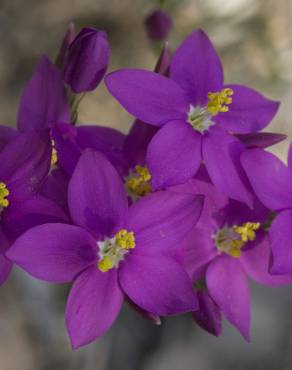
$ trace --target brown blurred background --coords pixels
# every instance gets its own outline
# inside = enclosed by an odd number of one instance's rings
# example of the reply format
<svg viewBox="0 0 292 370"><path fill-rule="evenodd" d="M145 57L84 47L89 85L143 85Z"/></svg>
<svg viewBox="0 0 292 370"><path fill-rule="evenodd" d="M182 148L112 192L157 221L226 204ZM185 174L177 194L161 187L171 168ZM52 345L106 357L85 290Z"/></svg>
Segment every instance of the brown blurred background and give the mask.
<svg viewBox="0 0 292 370"><path fill-rule="evenodd" d="M33 280L16 268L12 277L0 291L0 370L114 370L118 369L137 370L246 370L287 370L292 368L292 288L269 288L252 286L253 317L252 328L253 343L247 345L235 330L226 324L221 339L214 338L198 329L188 316L164 319L162 327L158 328L143 320L135 313L125 308L113 329L100 340L87 347L76 352L71 352L63 321L66 287L57 287ZM88 25L108 31L112 49L111 69L128 66L152 69L157 55L153 47L146 37L143 26L144 17L156 6L155 0L0 0L0 123L14 125L16 120L17 106L21 90L33 71L40 55L47 54L54 58L69 22L74 21L78 29ZM292 139L292 0L166 0L166 8L173 17L174 27L169 41L173 48L191 31L198 26L204 28L214 42L222 58L227 82L243 83L259 90L269 97L282 102L280 112L268 130L287 134ZM93 93L88 94L80 105L79 123L110 125L127 132L132 120L109 95L102 85ZM287 140L271 150L285 160L289 144Z"/></svg>

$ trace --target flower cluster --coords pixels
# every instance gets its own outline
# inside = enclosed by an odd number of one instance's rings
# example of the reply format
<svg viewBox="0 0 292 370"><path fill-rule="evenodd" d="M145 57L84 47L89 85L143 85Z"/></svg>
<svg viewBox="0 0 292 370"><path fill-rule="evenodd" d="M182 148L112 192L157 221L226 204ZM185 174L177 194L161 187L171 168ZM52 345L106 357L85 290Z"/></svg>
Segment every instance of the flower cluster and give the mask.
<svg viewBox="0 0 292 370"><path fill-rule="evenodd" d="M83 346L99 337L112 326L124 302L128 303L146 318L159 325L162 316L191 312L196 323L213 335L220 335L223 316L238 329L246 340L250 340L250 309L248 279L270 286L292 284L292 150L290 150L288 167L264 149L284 139L285 135L261 132L275 116L279 104L245 86L224 83L222 64L208 36L201 30L196 30L187 37L171 56L168 45L164 46L154 71L138 69L123 69L106 74L110 56L110 48L106 33L85 27L78 35L70 25L55 63L43 56L21 95L16 129L0 125L0 193L1 227L0 281L6 282L14 263L35 278L54 283L72 283L65 312L67 329L74 349ZM96 88L103 79L110 94L136 119L127 135L109 127L76 125L79 104L85 93Z"/></svg>

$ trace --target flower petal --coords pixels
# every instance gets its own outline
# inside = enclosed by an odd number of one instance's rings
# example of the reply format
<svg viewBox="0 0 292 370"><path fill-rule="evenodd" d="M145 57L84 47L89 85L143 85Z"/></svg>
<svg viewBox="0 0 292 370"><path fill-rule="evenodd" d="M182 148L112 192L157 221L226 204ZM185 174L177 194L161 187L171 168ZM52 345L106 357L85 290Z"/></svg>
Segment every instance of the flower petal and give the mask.
<svg viewBox="0 0 292 370"><path fill-rule="evenodd" d="M123 133L119 132L119 131L109 127L97 126L81 126L77 128L77 136L76 140L79 147L83 150L87 148L91 148L104 154L106 157L118 171L118 172L124 175L128 168L126 160L123 153L123 148L126 137Z"/></svg>
<svg viewBox="0 0 292 370"><path fill-rule="evenodd" d="M205 162L206 168L211 179L215 186L224 194L229 197L250 205L252 204L252 197L247 188L244 177L244 171L240 168L239 157L244 148L240 141L219 128L215 127L210 130L208 134L203 137L202 144L203 158Z"/></svg>
<svg viewBox="0 0 292 370"><path fill-rule="evenodd" d="M200 227L194 227L187 235L182 242L180 246L183 266L188 273L192 279L194 275L198 269L202 267L213 259L217 256L217 250L215 247L212 237L215 231L212 225L207 224L205 218L205 224Z"/></svg>
<svg viewBox="0 0 292 370"><path fill-rule="evenodd" d="M232 257L226 256L222 256L212 261L207 270L206 275L206 281L210 295L221 309L228 321L238 329L246 340L250 342L250 336L249 332L250 324L250 308L249 297L248 280L246 275L241 266L239 261Z"/></svg>
<svg viewBox="0 0 292 370"><path fill-rule="evenodd" d="M155 135L149 144L146 159L146 163L150 171L152 178L152 186L155 190L174 185L177 185L185 182L194 176L200 165L201 159L201 135L193 130L189 125L181 121L177 121L168 123Z"/></svg>
<svg viewBox="0 0 292 370"><path fill-rule="evenodd" d="M135 120L128 135L127 136L124 145L124 152L130 166L130 167L134 168L137 164L140 165L145 165L147 148L151 140L158 130L158 128L154 126L150 125L138 120Z"/></svg>
<svg viewBox="0 0 292 370"><path fill-rule="evenodd" d="M38 65L31 79L26 85L21 97L18 115L18 127L19 131L24 132L40 130L48 127L55 122L69 122L70 117L69 112L69 108L62 79L60 72L46 56L43 56L40 60Z"/></svg>
<svg viewBox="0 0 292 370"><path fill-rule="evenodd" d="M248 148L265 148L276 144L286 139L288 135L274 133L266 132L254 132L256 133L242 134L236 134L235 136Z"/></svg>
<svg viewBox="0 0 292 370"><path fill-rule="evenodd" d="M20 134L15 138L10 141L0 153L0 160L1 164L0 169L0 181L4 181L10 191L9 200L21 200L26 198L37 192L42 184L50 169L51 155L51 144L48 130L45 130L39 134L31 132Z"/></svg>
<svg viewBox="0 0 292 370"><path fill-rule="evenodd" d="M109 329L117 317L123 302L123 294L119 286L117 279L117 270L113 269L105 273L100 272L97 268L93 267L87 269L77 277L70 292L66 309L66 324L73 349L76 349L93 341Z"/></svg>
<svg viewBox="0 0 292 370"><path fill-rule="evenodd" d="M242 265L248 276L257 282L257 283L269 286L278 286L287 285L292 283L292 273L285 275L272 275L269 271L270 267L271 253L271 247L267 235L261 235L261 236L257 234L257 242L251 247L245 250L244 251L241 256L240 261ZM292 272L292 263L290 272Z"/></svg>
<svg viewBox="0 0 292 370"><path fill-rule="evenodd" d="M199 303L199 310L192 312L192 315L195 321L200 327L208 332L213 335L217 336L221 335L222 327L221 320L222 322L221 312L219 308L214 301L207 292L202 290L197 292L197 295Z"/></svg>
<svg viewBox="0 0 292 370"><path fill-rule="evenodd" d="M129 210L128 227L135 232L136 246L132 253L157 255L159 253L165 253L167 254L172 252L172 247L177 247L187 233L194 227L200 216L203 206L203 197L199 195L195 196L186 194L181 194L165 191L160 191L144 197L132 205Z"/></svg>
<svg viewBox="0 0 292 370"><path fill-rule="evenodd" d="M51 171L49 175L46 179L41 189L40 194L56 203L61 207L67 212L68 211L67 196L67 192L69 180L69 176L60 168L57 168Z"/></svg>
<svg viewBox="0 0 292 370"><path fill-rule="evenodd" d="M232 102L229 106L229 111L224 113L219 114L216 116L216 120L224 129L229 130L235 133L249 133L259 131L267 126L276 114L279 107L279 102L273 101L266 98L262 95L254 90L240 85L226 85L225 88L231 88L234 93L232 97Z"/></svg>
<svg viewBox="0 0 292 370"><path fill-rule="evenodd" d="M277 210L285 208L292 207L292 173L276 156L261 149L251 149L244 152L241 156L241 162L253 189L260 200L265 206L272 210Z"/></svg>
<svg viewBox="0 0 292 370"><path fill-rule="evenodd" d="M105 78L105 84L110 92L127 111L139 119L150 124L160 126L171 120L186 119L187 113L189 109L189 104L184 95L184 91L173 81L163 76L156 73L144 70L134 69L124 69L109 74Z"/></svg>
<svg viewBox="0 0 292 370"><path fill-rule="evenodd" d="M19 236L24 232L32 227L47 223L68 223L69 220L63 209L52 201L44 197L38 195L20 202L13 202L5 211L3 215L3 222L5 229L11 237L15 238Z"/></svg>
<svg viewBox="0 0 292 370"><path fill-rule="evenodd" d="M211 217L221 209L227 206L229 199L212 184L209 179L203 177L202 179L198 177L199 173L197 173L195 178L190 179L187 183L168 188L168 190L185 194L200 194L205 196L204 202L204 206L200 218L196 227L200 225L204 228L207 222L207 224L211 223L212 221ZM205 176L205 172L203 175Z"/></svg>
<svg viewBox="0 0 292 370"><path fill-rule="evenodd" d="M172 59L170 73L171 78L179 84L187 93L189 100L195 105L204 105L207 101L208 92L216 92L222 90L223 80L223 71L221 63L216 51L207 35L200 29L190 34L182 43L175 53Z"/></svg>
<svg viewBox="0 0 292 370"><path fill-rule="evenodd" d="M105 236L109 237L123 224L126 217L128 207L127 198L121 178L107 159L101 154L92 150L88 149L81 156L70 181L68 191L68 202L71 215L73 220L76 224L85 228L92 232L97 240L102 240Z"/></svg>
<svg viewBox="0 0 292 370"><path fill-rule="evenodd" d="M2 150L9 141L14 138L18 135L18 131L14 128L4 125L0 125L0 150Z"/></svg>
<svg viewBox="0 0 292 370"><path fill-rule="evenodd" d="M278 274L292 274L292 232L291 234L292 226L292 210L287 210L280 213L273 222L270 228L269 233L272 252L273 257L273 261L271 269L271 273Z"/></svg>
<svg viewBox="0 0 292 370"><path fill-rule="evenodd" d="M51 131L51 136L54 141L54 145L57 155L57 165L61 168L70 176L71 176L74 170L82 152L76 142L77 131L76 127L69 124L55 124Z"/></svg>
<svg viewBox="0 0 292 370"><path fill-rule="evenodd" d="M33 228L21 235L9 249L6 253L7 257L33 276L39 279L51 282L69 282L73 280L76 275L89 266L96 262L96 242L88 232L78 227L65 224L45 224Z"/></svg>
<svg viewBox="0 0 292 370"><path fill-rule="evenodd" d="M186 273L178 263L174 259L163 256L153 257L149 256L129 255L121 265L119 272L119 278L122 289L134 303L143 309L150 312L155 315L169 315L192 311L198 308L196 297L192 287L191 281Z"/></svg>

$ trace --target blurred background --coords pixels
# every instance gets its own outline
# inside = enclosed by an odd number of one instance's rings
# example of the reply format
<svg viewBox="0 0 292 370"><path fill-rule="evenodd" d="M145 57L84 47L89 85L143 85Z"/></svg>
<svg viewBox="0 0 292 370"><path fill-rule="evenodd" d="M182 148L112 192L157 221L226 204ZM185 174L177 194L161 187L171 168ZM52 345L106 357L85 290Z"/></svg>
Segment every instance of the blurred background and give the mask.
<svg viewBox="0 0 292 370"><path fill-rule="evenodd" d="M163 320L161 327L157 327L141 318L134 312L125 307L114 327L101 339L83 349L73 352L70 347L63 319L67 286L57 287L31 279L21 271L15 269L11 278L0 290L0 370L114 370L118 369L137 370L246 370L287 370L292 368L292 287L273 289L251 285L252 295L252 344L247 344L233 328L226 323L222 337L216 339L205 333L195 325L189 315ZM45 53L54 59L67 26L72 20L78 29L89 25L107 31L112 48L111 70L122 67L136 67L152 69L157 57L157 50L147 38L143 24L145 17L158 5L155 0L0 0L0 123L14 125L16 121L18 100L25 82L29 79L39 57ZM173 18L174 27L170 36L170 44L173 49L194 28L201 27L207 32L215 44L222 58L227 82L241 83L257 89L270 98L281 101L280 112L268 130L287 134L289 139L271 149L285 161L292 131L292 0L166 0L165 8ZM97 91L86 95L80 106L79 123L109 125L127 132L133 119L109 96L104 86L99 86Z"/></svg>

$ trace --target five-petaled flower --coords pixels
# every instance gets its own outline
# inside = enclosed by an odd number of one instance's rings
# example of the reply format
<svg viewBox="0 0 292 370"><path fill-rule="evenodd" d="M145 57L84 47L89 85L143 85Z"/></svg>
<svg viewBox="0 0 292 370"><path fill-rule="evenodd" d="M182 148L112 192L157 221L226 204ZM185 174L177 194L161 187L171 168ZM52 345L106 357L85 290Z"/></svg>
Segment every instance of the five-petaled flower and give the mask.
<svg viewBox="0 0 292 370"><path fill-rule="evenodd" d="M154 315L167 315L196 310L198 305L191 281L181 265L176 261L174 251L186 233L194 227L201 213L204 197L163 191L147 196L129 207L123 183L117 172L104 156L91 150L86 150L82 155L69 183L68 196L69 209L74 225L51 223L32 228L17 239L7 253L8 258L37 278L53 282L65 282L74 281L67 304L66 315L67 328L74 348L87 344L102 334L112 325L118 314L125 296L141 309Z"/></svg>
<svg viewBox="0 0 292 370"><path fill-rule="evenodd" d="M244 134L257 132L267 126L275 114L278 108L278 103L267 99L257 92L249 88L239 85L223 84L223 72L220 60L214 48L206 34L199 29L188 36L173 55L170 67L170 79L150 71L135 69L127 69L116 71L106 76L105 82L109 90L122 106L137 118L151 125L161 127L150 143L147 154L146 163L152 176L152 188L159 189L183 183L196 174L202 160L205 164L208 172L215 186L228 196L251 205L252 197L245 183L244 175L239 164L239 156L245 146L232 134Z"/></svg>

